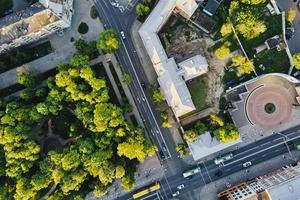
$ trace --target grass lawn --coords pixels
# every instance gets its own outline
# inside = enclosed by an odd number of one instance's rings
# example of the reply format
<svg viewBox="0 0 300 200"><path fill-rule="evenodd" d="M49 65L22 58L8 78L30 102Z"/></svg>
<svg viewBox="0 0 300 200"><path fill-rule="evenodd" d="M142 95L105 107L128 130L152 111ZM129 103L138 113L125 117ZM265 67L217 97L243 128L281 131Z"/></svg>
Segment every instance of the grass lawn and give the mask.
<svg viewBox="0 0 300 200"><path fill-rule="evenodd" d="M290 65L288 57L286 53L286 51L282 50L283 51L278 51L275 49L271 49L273 50L266 50L256 55L256 59L254 61L256 70L258 74L273 73L275 72L280 73L288 73L288 72ZM263 64L265 68L265 70L264 71L258 67L261 64Z"/></svg>
<svg viewBox="0 0 300 200"><path fill-rule="evenodd" d="M266 25L267 29L266 31L257 37L253 39L249 40L245 40L242 36L239 37L241 41L243 46L249 57L253 57L253 56L255 53L254 48L264 43L265 41L266 40L276 35L278 35L282 34L282 24L281 15L277 15L273 16L270 16L266 17L263 19Z"/></svg>
<svg viewBox="0 0 300 200"><path fill-rule="evenodd" d="M200 111L206 108L207 108L206 100L207 96L208 88L208 79L207 75L203 75L194 79L190 82L187 82L187 86L191 94L193 102L195 106L197 111Z"/></svg>
<svg viewBox="0 0 300 200"><path fill-rule="evenodd" d="M2 16L7 12L12 9L13 5L13 1L11 0L0 0L0 16Z"/></svg>

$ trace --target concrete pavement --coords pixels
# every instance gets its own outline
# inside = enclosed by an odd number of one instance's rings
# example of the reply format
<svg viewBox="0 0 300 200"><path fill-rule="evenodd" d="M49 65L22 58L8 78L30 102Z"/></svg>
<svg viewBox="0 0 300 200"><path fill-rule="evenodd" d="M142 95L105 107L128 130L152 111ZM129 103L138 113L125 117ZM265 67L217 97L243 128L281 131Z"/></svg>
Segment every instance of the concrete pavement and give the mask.
<svg viewBox="0 0 300 200"><path fill-rule="evenodd" d="M287 41L288 43L288 45L292 54L299 52L300 52L300 15L299 11L297 7L297 3L292 0L276 0L276 2L279 8L287 13L288 9L292 9L296 10L296 16L294 21L293 26L295 29L295 33L294 37Z"/></svg>

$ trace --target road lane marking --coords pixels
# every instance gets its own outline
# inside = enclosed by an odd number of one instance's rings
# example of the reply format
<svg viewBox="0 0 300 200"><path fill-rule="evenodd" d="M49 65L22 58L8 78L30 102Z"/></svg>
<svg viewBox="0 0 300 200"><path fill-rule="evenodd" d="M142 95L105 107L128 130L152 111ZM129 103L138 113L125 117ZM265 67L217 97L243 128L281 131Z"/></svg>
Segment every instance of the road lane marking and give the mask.
<svg viewBox="0 0 300 200"><path fill-rule="evenodd" d="M232 160L232 162L230 162L230 160L227 162L228 163L223 166L228 166L233 164L239 161L244 160L247 158L252 157L250 156L256 155L260 153L268 150L281 145L284 144L285 144L286 141L282 141L284 142L278 143L277 144L264 149L258 151L252 154L250 154L242 158L236 160ZM290 140L294 140L298 138L300 138L300 134L299 136L295 137L294 138L289 140L290 142Z"/></svg>

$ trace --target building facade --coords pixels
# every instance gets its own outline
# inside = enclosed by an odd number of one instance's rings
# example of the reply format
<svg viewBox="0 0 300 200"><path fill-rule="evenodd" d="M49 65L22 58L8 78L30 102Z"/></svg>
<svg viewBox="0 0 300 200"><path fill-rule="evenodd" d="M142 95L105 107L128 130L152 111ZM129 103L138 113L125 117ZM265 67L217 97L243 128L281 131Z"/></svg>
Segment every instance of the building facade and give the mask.
<svg viewBox="0 0 300 200"><path fill-rule="evenodd" d="M226 200L259 200L257 199L266 200L281 200L285 199L292 200L296 200L300 199L300 161L296 165L292 166L285 166L281 168L247 182L236 185L223 191L218 194L219 199Z"/></svg>
<svg viewBox="0 0 300 200"><path fill-rule="evenodd" d="M0 19L0 53L3 53L4 51L34 42L46 37L54 33L62 30L71 26L71 22L73 13L73 0L40 0L40 1L22 10L5 16Z"/></svg>

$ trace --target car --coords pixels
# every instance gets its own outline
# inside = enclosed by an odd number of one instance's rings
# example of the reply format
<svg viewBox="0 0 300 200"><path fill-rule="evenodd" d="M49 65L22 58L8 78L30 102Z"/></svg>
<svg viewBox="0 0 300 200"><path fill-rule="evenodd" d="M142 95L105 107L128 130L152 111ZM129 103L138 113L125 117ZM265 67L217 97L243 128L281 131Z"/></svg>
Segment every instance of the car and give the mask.
<svg viewBox="0 0 300 200"><path fill-rule="evenodd" d="M125 34L122 30L120 33L123 40L125 40L126 39Z"/></svg>
<svg viewBox="0 0 300 200"><path fill-rule="evenodd" d="M164 155L163 151L160 150L159 153L162 160L165 159L165 155Z"/></svg>
<svg viewBox="0 0 300 200"><path fill-rule="evenodd" d="M141 82L141 86L145 91L146 89L146 84L143 82Z"/></svg>
<svg viewBox="0 0 300 200"><path fill-rule="evenodd" d="M184 184L180 184L182 185L178 185L177 188L179 190L183 189L185 186Z"/></svg>
<svg viewBox="0 0 300 200"><path fill-rule="evenodd" d="M177 191L171 195L174 197L175 197L179 195L180 193L181 192Z"/></svg>
<svg viewBox="0 0 300 200"><path fill-rule="evenodd" d="M243 163L243 166L244 168L248 167L252 165L251 161L246 161L248 162Z"/></svg>
<svg viewBox="0 0 300 200"><path fill-rule="evenodd" d="M161 146L162 146L162 150L166 152L167 150L165 143L162 143Z"/></svg>
<svg viewBox="0 0 300 200"><path fill-rule="evenodd" d="M219 170L215 173L215 177L219 177L223 175L221 174L223 174L221 170Z"/></svg>

